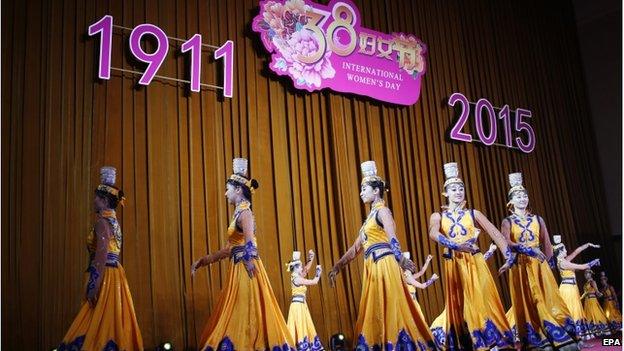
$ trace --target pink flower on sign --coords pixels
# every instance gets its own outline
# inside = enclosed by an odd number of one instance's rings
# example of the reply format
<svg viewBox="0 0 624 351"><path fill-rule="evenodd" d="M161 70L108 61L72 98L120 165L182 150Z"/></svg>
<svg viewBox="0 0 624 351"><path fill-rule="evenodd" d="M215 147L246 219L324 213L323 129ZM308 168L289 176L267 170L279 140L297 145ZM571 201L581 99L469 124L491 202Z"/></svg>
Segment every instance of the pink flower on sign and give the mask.
<svg viewBox="0 0 624 351"><path fill-rule="evenodd" d="M278 59L272 62L272 67L284 71L288 71L295 81L296 85L319 88L323 79L331 78L335 75L335 71L331 64L330 60L331 52L327 51L324 55L318 62L312 64L302 63L297 57L310 55L318 50L318 42L316 38L307 31L303 30L294 33L288 40L274 38L273 43L278 49L282 56L283 60Z"/></svg>
<svg viewBox="0 0 624 351"><path fill-rule="evenodd" d="M289 0L282 4L271 0L263 5L262 17L257 17L254 21L254 28L261 32L261 37L267 48L276 48L279 54L273 56L271 67L276 70L287 73L294 79L296 85L310 89L321 87L322 80L334 77L335 71L330 62L331 51L327 50L316 63L306 63L301 61L299 57L308 57L318 52L320 46L317 38L308 30L304 28L308 21L307 12L312 10L303 0Z"/></svg>

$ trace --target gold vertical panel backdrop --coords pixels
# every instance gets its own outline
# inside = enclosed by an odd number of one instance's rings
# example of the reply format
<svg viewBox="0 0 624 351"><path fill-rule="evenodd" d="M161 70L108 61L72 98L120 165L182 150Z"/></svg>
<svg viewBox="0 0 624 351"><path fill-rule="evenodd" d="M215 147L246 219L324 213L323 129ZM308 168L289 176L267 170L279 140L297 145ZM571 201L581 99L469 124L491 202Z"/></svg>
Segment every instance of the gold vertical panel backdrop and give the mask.
<svg viewBox="0 0 624 351"><path fill-rule="evenodd" d="M589 240L603 244L605 249L582 256L583 260L599 254L614 283L619 284L621 251L610 243L602 188L585 93L571 5L569 1L355 1L362 14L362 25L378 31L414 33L428 45L427 69L419 102L408 108L329 91L306 93L292 89L292 83L271 73L258 35L251 31L251 20L258 12L258 1L177 0L147 1L24 0L2 3L2 346L14 350L46 350L59 343L81 305L87 261L85 238L94 220L92 202L100 166L111 165L119 168L118 182L127 195L127 205L118 211L124 235L123 260L146 347L170 340L178 348L194 349L207 317L213 309L229 265L226 260L201 271L191 280L189 267L194 260L223 246L231 209L223 195L233 156L249 157L252 175L261 184L253 199L260 251L282 311L287 312L290 293L289 277L284 268L293 250L314 250L326 273L354 240L366 211L359 198L359 163L372 158L392 187L387 200L397 223L399 239L421 265L429 252L435 256L430 271L441 273L440 249L426 237L428 216L441 208L442 163L457 160L466 183L469 206L481 209L497 226L505 215L507 173L522 170L534 210L544 217L552 234L560 232L569 248ZM189 93L187 85L155 80L147 87L137 87L137 77L113 71L110 81L96 80L97 40L86 36L87 27L106 14L113 15L115 24L131 28L142 23L155 23L171 37L186 38L200 32L205 43L219 45L231 38L235 43L235 86L233 99L222 98L217 90ZM525 107L533 112L531 123L537 134L537 148L530 155L496 146L449 142L448 131L457 115L445 102L454 91L463 92L473 101L485 96L496 106ZM325 273L319 286L309 289L309 304L322 340L341 330L351 340L361 288L362 257L341 273L336 289L331 289ZM443 285L439 282L417 294L429 322L443 309ZM128 31L114 30L112 66L137 69L127 58ZM184 78L185 63L173 43L159 75ZM207 59L212 53L204 52L202 82L220 83L219 64ZM505 276L497 281L507 308L509 302ZM502 262L500 255L490 263L494 271ZM490 241L482 235L481 245L484 249Z"/></svg>

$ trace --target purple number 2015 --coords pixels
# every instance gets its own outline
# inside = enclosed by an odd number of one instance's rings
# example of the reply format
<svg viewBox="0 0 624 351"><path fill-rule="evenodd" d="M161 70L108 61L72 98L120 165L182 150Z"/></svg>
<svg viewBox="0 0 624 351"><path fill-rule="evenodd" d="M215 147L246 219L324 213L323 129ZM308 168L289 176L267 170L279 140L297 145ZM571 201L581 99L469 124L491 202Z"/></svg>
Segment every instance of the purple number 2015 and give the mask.
<svg viewBox="0 0 624 351"><path fill-rule="evenodd" d="M455 104L459 102L461 106L461 114L459 119L455 125L451 130L450 137L455 140L468 142L472 142L472 137L470 134L462 132L463 127L467 121L469 116L470 111L470 107L468 99L464 95L460 93L455 93L450 96L448 104L451 106L455 106Z"/></svg>
<svg viewBox="0 0 624 351"><path fill-rule="evenodd" d="M497 117L495 113L494 108L488 100L482 98L477 101L475 108L475 127L479 140L486 145L492 145L496 142L497 136ZM517 108L514 129L517 132L526 134L526 141L520 137L516 137L517 148L525 153L529 153L534 150L536 142L535 133L532 127L525 119L531 118L531 111L525 109ZM461 115L451 130L450 137L455 140L461 141L472 142L473 140L470 134L462 132L463 127L467 123L470 112L469 101L463 94L455 92L449 99L448 103L451 107L460 102L461 108ZM510 113L509 106L505 105L498 114L498 119L502 120L505 133L505 146L512 147L512 127L510 121ZM483 109L485 109L489 120L490 132L486 134L482 115Z"/></svg>

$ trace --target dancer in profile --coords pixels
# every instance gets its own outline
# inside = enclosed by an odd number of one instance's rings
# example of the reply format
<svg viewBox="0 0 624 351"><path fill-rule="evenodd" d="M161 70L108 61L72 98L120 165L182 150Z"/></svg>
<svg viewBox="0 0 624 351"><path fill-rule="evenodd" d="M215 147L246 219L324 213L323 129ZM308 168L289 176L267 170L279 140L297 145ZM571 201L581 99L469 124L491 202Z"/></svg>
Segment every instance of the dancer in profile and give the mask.
<svg viewBox="0 0 624 351"><path fill-rule="evenodd" d="M611 331L609 325L608 320L598 300L602 295L598 289L596 283L593 278L594 272L590 269L588 269L583 272L586 280L583 288L585 293L582 295L584 311L587 320L589 332L590 333L597 336L603 336L610 335Z"/></svg>
<svg viewBox="0 0 624 351"><path fill-rule="evenodd" d="M585 270L600 264L598 258L586 264L577 264L572 262L576 256L589 247L600 248L600 246L591 243L587 243L579 247L568 255L560 235L553 235L553 242L554 255L557 260L557 266L559 270L561 278L561 282L559 288L560 295L567 306L576 329L577 334L586 341L594 336L590 333L581 300L581 296L577 284L575 272L578 270ZM578 346L583 347L582 341Z"/></svg>
<svg viewBox="0 0 624 351"><path fill-rule="evenodd" d="M603 303L603 309L607 318L610 327L612 332L615 333L622 330L622 318L621 314L619 310L619 305L616 292L613 286L608 283L608 278L603 270L600 274L601 288L601 292L603 295L604 302Z"/></svg>
<svg viewBox="0 0 624 351"><path fill-rule="evenodd" d="M404 270L404 278L409 290L412 297L418 308L421 309L419 304L417 301L416 288L425 289L439 279L438 275L435 273L424 283L419 282L418 280L426 271L433 257L432 255L428 255L423 266L417 273L413 273L408 270ZM407 259L411 259L411 255L410 252L402 252L403 256Z"/></svg>
<svg viewBox="0 0 624 351"><path fill-rule="evenodd" d="M422 313L414 303L407 287L402 278L402 269L415 270L413 262L403 257L395 231L395 224L392 214L383 200L383 195L388 189L386 182L378 176L375 161L367 161L361 164L362 176L360 196L364 204L371 204L370 211L362 226L355 242L333 267L329 273L330 282L334 285L337 274L364 249L363 286L355 331L357 339L354 349L361 350L389 349L394 350L430 350L436 348Z"/></svg>
<svg viewBox="0 0 624 351"><path fill-rule="evenodd" d="M531 212L528 208L529 201L528 192L524 187L521 173L511 173L509 177L510 188L508 192L508 209L512 214L504 219L501 225L501 232L508 242L509 247L515 257L514 263L509 272L509 284L512 304L511 315L515 324L515 330L524 348L556 348L560 350L576 350L578 338L575 327L566 304L560 296L558 286L551 269L546 261L552 254L552 247L544 220Z"/></svg>
<svg viewBox="0 0 624 351"><path fill-rule="evenodd" d="M514 349L513 334L509 325L493 278L483 256L476 245L478 232L476 224L482 227L503 252L507 252L507 243L496 227L478 210L464 208L465 204L465 190L456 163L448 163L443 166L446 180L443 186L444 191L443 195L447 198L447 205L440 213L436 212L431 215L429 225L429 237L445 248L443 281L445 296L445 308L431 326L437 345L444 350L470 349L475 350L488 350L495 347L502 349Z"/></svg>
<svg viewBox="0 0 624 351"><path fill-rule="evenodd" d="M297 351L315 351L324 350L319 337L314 326L306 300L306 296L307 286L318 284L322 270L320 265L316 265L315 277L307 280L306 275L312 264L314 257L314 252L310 249L308 257L308 262L304 268L300 259L301 253L298 251L293 252L292 260L287 264L288 270L291 274L291 281L292 299L288 314L287 323L288 328L296 343Z"/></svg>
<svg viewBox="0 0 624 351"><path fill-rule="evenodd" d="M143 350L142 336L138 326L130 290L125 276L125 272L120 262L120 254L122 246L122 231L116 217L116 208L125 201L124 192L115 187L116 169L112 167L102 167L100 171L100 178L101 184L95 189L94 208L98 219L87 238L87 247L90 257L87 272L89 276L85 295L86 299L64 338L58 351L82 350L97 351L124 350L128 351Z"/></svg>
<svg viewBox="0 0 624 351"><path fill-rule="evenodd" d="M214 263L226 258L231 258L231 264L225 286L201 336L201 351L226 350L252 350L256 351L277 348L281 350L295 350L295 344L289 331L270 284L264 267L258 253L254 219L251 207L252 194L258 187L258 181L248 178L248 160L236 157L233 161L233 173L227 181L225 195L229 203L236 206L232 219L228 228L228 241L225 247L194 262L190 270L193 276L198 268Z"/></svg>

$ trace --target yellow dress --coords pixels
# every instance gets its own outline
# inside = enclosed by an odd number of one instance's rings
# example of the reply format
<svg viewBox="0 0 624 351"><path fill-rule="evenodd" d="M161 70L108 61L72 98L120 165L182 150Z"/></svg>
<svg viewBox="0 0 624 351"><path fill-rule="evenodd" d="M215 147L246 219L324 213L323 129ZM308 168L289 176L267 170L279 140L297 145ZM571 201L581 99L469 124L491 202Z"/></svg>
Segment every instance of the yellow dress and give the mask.
<svg viewBox="0 0 624 351"><path fill-rule="evenodd" d="M270 284L264 267L259 257L252 258L256 269L256 274L253 278L249 277L243 261L245 240L244 233L236 226L237 215L235 215L228 228L228 243L231 248L231 263L226 284L208 321L201 336L201 351L221 350L226 351L236 350L247 351L272 349L276 347L280 350L294 350L295 344L289 331ZM244 202L237 207L237 213L250 209L249 202Z"/></svg>
<svg viewBox="0 0 624 351"><path fill-rule="evenodd" d="M411 297L418 310L421 315L423 315L421 307L418 301L417 300L416 287L405 282L405 284L406 284ZM405 271L404 274L405 276L410 275L411 275L411 272L407 271Z"/></svg>
<svg viewBox="0 0 624 351"><path fill-rule="evenodd" d="M505 315L495 283L488 267L481 252L474 254L457 251L445 250L444 257L444 274L443 281L445 297L445 308L432 324L431 329L438 347L445 350L488 350L495 346L501 348L513 348L513 335ZM441 212L441 232L450 240L458 244L477 239L475 228L473 211L461 209L451 212L447 211Z"/></svg>
<svg viewBox="0 0 624 351"><path fill-rule="evenodd" d="M291 279L292 297L291 305L289 309L287 325L289 330L295 341L297 347L297 351L315 351L324 350L319 337L316 332L306 301L306 296L307 286L303 285L297 285L294 283L294 279Z"/></svg>
<svg viewBox="0 0 624 351"><path fill-rule="evenodd" d="M559 289L551 269L547 262L541 262L537 259L523 254L518 254L509 274L509 282L512 305L510 318L515 322L514 328L523 346L531 348L558 347L575 344L578 337L575 326L565 303L559 294ZM513 243L521 244L528 247L539 248L540 240L540 231L539 216L529 215L523 218L516 215L505 218L510 224L511 229L510 238Z"/></svg>
<svg viewBox="0 0 624 351"><path fill-rule="evenodd" d="M561 283L559 287L559 291L560 295L566 304L570 313L570 315L574 323L578 335L584 338L590 336L587 326L587 322L581 301L581 297L578 288L574 271L562 269L559 267L561 279Z"/></svg>
<svg viewBox="0 0 624 351"><path fill-rule="evenodd" d="M384 206L382 201L372 205L371 212L360 230L360 235L363 244L364 254L363 286L355 332L358 338L354 349L360 350L387 349L393 350L397 349L422 350L432 350L436 347L423 315L414 303L407 287L402 278L402 271L394 255L387 235L376 219L377 212Z"/></svg>
<svg viewBox="0 0 624 351"><path fill-rule="evenodd" d="M584 299L583 306L588 325L588 329L591 334L598 335L610 335L610 329L608 324L608 320L597 298L597 291L591 283L591 281L587 281L584 286Z"/></svg>
<svg viewBox="0 0 624 351"><path fill-rule="evenodd" d="M113 234L108 243L106 264L96 305L92 307L88 301L84 302L78 314L71 325L60 346L59 351L69 350L106 351L122 350L126 351L143 350L143 342L137 322L132 299L123 268L119 262L122 239L121 229L113 213L105 217L113 229ZM96 249L96 238L92 230L87 238L87 247L91 257L94 257Z"/></svg>
<svg viewBox="0 0 624 351"><path fill-rule="evenodd" d="M614 333L622 329L622 318L621 314L616 305L613 288L610 284L608 287L602 290L603 296L604 297L603 308L611 329Z"/></svg>

